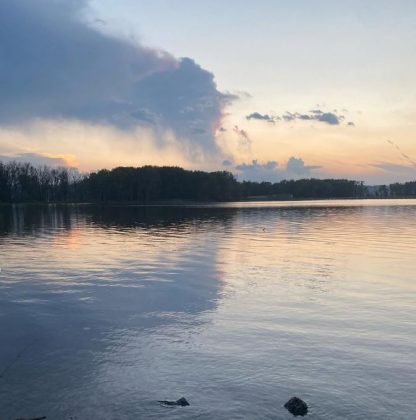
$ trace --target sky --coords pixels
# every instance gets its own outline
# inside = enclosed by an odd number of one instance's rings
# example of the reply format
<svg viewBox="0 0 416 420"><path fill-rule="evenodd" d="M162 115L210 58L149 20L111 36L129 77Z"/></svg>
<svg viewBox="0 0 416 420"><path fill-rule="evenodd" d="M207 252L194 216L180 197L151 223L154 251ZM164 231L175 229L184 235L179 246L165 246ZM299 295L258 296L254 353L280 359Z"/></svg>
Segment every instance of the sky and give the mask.
<svg viewBox="0 0 416 420"><path fill-rule="evenodd" d="M90 0L0 0L0 161L18 160L54 166L72 166L84 171L121 166L176 165L191 169L232 171L239 179L274 181L291 178L330 177L363 180L369 185L416 180L416 1L354 0L329 1L237 0Z"/></svg>

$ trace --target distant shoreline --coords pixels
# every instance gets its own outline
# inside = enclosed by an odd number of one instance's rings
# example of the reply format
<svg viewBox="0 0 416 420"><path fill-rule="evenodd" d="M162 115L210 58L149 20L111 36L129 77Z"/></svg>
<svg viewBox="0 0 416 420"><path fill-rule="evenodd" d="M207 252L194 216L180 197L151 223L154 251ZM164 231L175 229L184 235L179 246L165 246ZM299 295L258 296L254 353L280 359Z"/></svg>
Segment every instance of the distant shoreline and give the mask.
<svg viewBox="0 0 416 420"><path fill-rule="evenodd" d="M223 204L232 203L255 203L270 202L287 203L313 201L315 202L334 201L386 201L409 200L416 200L416 197L408 196L410 197L351 197L329 198L303 198L281 199L247 199L237 200L215 201L170 200L166 201L150 201L146 202L132 201L108 201L86 202L0 202L0 207L11 206L95 206L141 206L145 207L160 206L202 206Z"/></svg>
<svg viewBox="0 0 416 420"><path fill-rule="evenodd" d="M238 181L231 172L224 171L208 172L184 169L179 167L167 166L118 167L111 170L103 169L89 174L81 175L66 168L36 167L28 163L11 162L7 163L0 162L0 202L7 203L106 203L151 205L156 204L178 204L245 201L249 202L270 201L280 201L284 202L304 200L403 198L416 197L416 181L376 186L365 186L363 181L330 178L326 179L307 178L268 182Z"/></svg>

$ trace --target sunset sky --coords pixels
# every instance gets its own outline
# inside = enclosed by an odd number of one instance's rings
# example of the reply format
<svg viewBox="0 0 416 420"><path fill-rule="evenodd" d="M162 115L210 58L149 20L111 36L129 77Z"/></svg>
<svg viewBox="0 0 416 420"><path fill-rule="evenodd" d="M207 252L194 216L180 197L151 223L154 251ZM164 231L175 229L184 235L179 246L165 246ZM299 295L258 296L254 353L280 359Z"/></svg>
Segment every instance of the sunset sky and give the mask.
<svg viewBox="0 0 416 420"><path fill-rule="evenodd" d="M58 166L67 165L88 171L104 167L153 165L177 165L193 169L230 170L240 179L276 181L285 178L318 177L345 177L375 184L416 179L416 2L412 0L342 0L338 1L220 0L0 0L0 160L18 160Z"/></svg>

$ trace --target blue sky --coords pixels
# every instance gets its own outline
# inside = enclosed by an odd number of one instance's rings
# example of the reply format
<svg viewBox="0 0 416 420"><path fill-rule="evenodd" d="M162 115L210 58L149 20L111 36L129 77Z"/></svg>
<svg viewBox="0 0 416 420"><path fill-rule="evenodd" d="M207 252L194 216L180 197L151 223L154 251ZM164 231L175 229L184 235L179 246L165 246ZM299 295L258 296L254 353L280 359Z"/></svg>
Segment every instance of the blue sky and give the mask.
<svg viewBox="0 0 416 420"><path fill-rule="evenodd" d="M265 178L273 181L283 177L328 176L362 179L369 183L389 182L416 178L415 106L416 98L416 3L412 1L297 1L261 0L257 1L121 0L3 0L0 36L4 65L0 72L7 88L0 105L4 115L0 118L0 155L6 158L37 155L74 165L83 170L131 164L177 164L191 168L224 169L232 170L241 178ZM291 171L293 162L302 162L295 171Z"/></svg>
<svg viewBox="0 0 416 420"><path fill-rule="evenodd" d="M346 83L373 94L376 87L383 85L387 92L393 88L403 86L405 82L414 82L415 48L416 27L415 23L416 5L415 1L291 1L266 0L255 2L242 0L216 1L161 0L145 1L95 0L93 7L111 29L126 36L134 35L148 44L166 49L177 56L189 56L215 73L220 89L228 89L234 85L236 89L254 91L266 96L270 93L270 88L285 86L292 92L313 94L335 88L348 92ZM390 83L396 86L389 87L385 84Z"/></svg>

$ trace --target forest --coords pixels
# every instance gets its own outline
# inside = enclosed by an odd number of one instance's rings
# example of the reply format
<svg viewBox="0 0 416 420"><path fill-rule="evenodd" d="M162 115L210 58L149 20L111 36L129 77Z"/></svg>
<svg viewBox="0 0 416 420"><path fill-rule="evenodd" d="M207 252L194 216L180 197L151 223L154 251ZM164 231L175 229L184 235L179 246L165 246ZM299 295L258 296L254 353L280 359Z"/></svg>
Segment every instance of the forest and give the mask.
<svg viewBox="0 0 416 420"><path fill-rule="evenodd" d="M238 181L232 173L227 171L208 172L188 170L178 167L160 167L154 166L132 167L118 167L111 170L105 169L82 175L76 170L69 168L55 168L44 166L35 166L29 163L8 162L4 163L0 162L0 202L5 203L37 202L52 203L94 203L117 202L151 203L164 202L200 202L246 200L356 198L365 198L369 196L369 192L363 182L344 179L313 179L285 180L276 183L260 182ZM402 184L397 183L386 186L380 186L374 196L379 197L416 197L416 181Z"/></svg>

